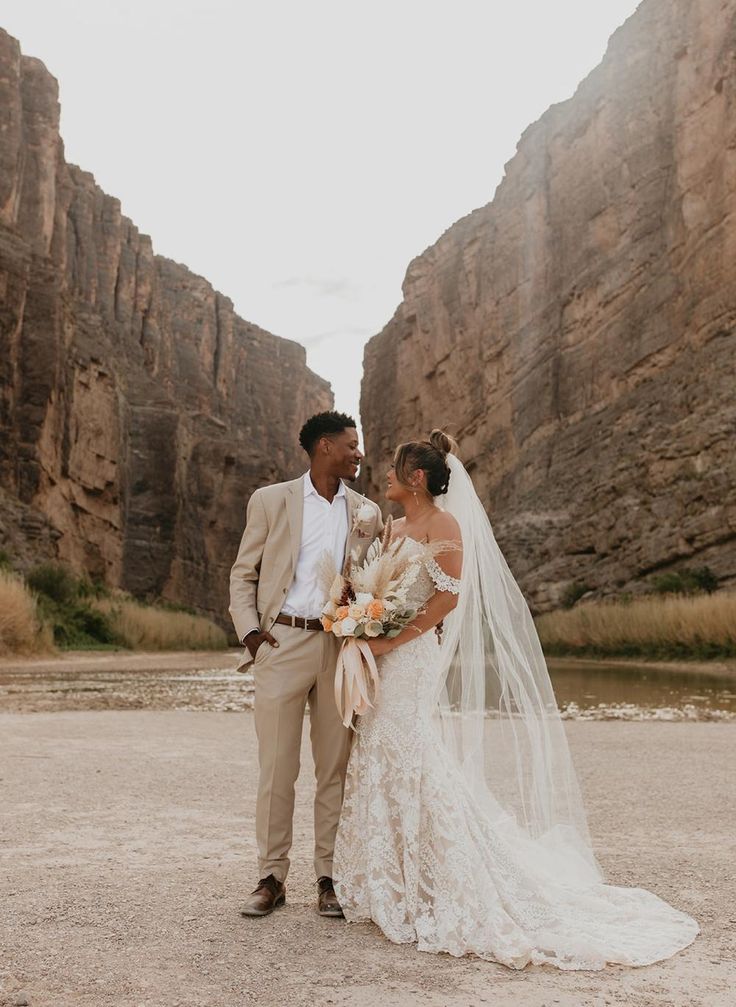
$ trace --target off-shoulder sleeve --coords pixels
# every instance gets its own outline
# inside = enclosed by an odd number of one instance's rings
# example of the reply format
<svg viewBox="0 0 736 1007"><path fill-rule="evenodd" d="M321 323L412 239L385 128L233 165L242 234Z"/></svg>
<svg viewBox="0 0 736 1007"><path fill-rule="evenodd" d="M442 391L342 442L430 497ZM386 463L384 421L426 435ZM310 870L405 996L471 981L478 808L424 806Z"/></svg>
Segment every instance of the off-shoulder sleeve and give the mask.
<svg viewBox="0 0 736 1007"><path fill-rule="evenodd" d="M426 567L437 589L436 590L449 592L453 594L459 594L461 581L448 575L433 558L429 558L426 562Z"/></svg>

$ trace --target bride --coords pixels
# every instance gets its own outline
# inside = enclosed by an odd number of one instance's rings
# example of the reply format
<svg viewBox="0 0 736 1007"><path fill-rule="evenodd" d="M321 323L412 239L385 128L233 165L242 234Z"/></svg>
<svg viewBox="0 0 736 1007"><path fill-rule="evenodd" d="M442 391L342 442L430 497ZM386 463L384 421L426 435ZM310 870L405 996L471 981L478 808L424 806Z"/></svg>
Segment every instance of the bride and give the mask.
<svg viewBox="0 0 736 1007"><path fill-rule="evenodd" d="M580 794L542 652L529 609L497 545L487 515L448 435L436 429L427 441L413 441L397 447L385 497L403 507L405 516L394 524L394 535L419 554L421 565L409 602L421 614L394 639L379 638L369 643L378 663L381 684L374 708L360 718L348 768L343 809L336 840L334 870L336 892L348 921L374 921L392 942L415 942L420 951L471 954L515 968L544 963L563 969L601 969L608 963L645 965L667 958L691 943L699 931L697 922L646 890L606 885L593 855Z"/></svg>

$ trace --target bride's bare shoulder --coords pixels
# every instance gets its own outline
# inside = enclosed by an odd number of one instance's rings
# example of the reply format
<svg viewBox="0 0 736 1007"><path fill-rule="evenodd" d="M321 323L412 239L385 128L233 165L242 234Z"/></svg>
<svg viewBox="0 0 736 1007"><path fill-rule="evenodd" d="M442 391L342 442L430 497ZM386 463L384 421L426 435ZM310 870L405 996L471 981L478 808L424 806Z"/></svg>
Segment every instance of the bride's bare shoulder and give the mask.
<svg viewBox="0 0 736 1007"><path fill-rule="evenodd" d="M430 538L436 540L454 540L461 541L461 533L459 523L453 515L443 510L439 510L432 518L432 522L430 528Z"/></svg>

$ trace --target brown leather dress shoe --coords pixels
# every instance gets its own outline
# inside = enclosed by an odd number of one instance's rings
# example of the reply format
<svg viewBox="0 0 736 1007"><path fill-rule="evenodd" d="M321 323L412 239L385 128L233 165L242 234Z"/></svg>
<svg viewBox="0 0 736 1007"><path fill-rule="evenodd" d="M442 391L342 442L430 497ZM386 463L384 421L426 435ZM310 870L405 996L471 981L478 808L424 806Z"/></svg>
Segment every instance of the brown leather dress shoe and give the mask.
<svg viewBox="0 0 736 1007"><path fill-rule="evenodd" d="M275 909L285 904L285 885L272 874L258 882L258 886L251 894L239 910L241 915L251 917L260 917L270 914Z"/></svg>
<svg viewBox="0 0 736 1007"><path fill-rule="evenodd" d="M344 914L335 893L332 878L324 876L318 879L317 883L319 891L318 898L318 909L319 915L327 917L335 917L342 918Z"/></svg>

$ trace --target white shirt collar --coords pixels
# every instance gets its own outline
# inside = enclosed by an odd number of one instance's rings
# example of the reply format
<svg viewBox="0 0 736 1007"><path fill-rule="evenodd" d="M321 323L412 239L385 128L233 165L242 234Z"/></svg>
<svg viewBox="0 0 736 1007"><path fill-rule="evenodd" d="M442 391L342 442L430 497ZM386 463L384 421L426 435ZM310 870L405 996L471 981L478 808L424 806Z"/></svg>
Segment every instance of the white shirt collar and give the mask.
<svg viewBox="0 0 736 1007"><path fill-rule="evenodd" d="M311 479L310 471L309 470L304 474L303 481L303 494L305 498L311 494L320 495L316 489ZM342 480L340 480L338 489L334 497L345 497L346 495L345 485Z"/></svg>

